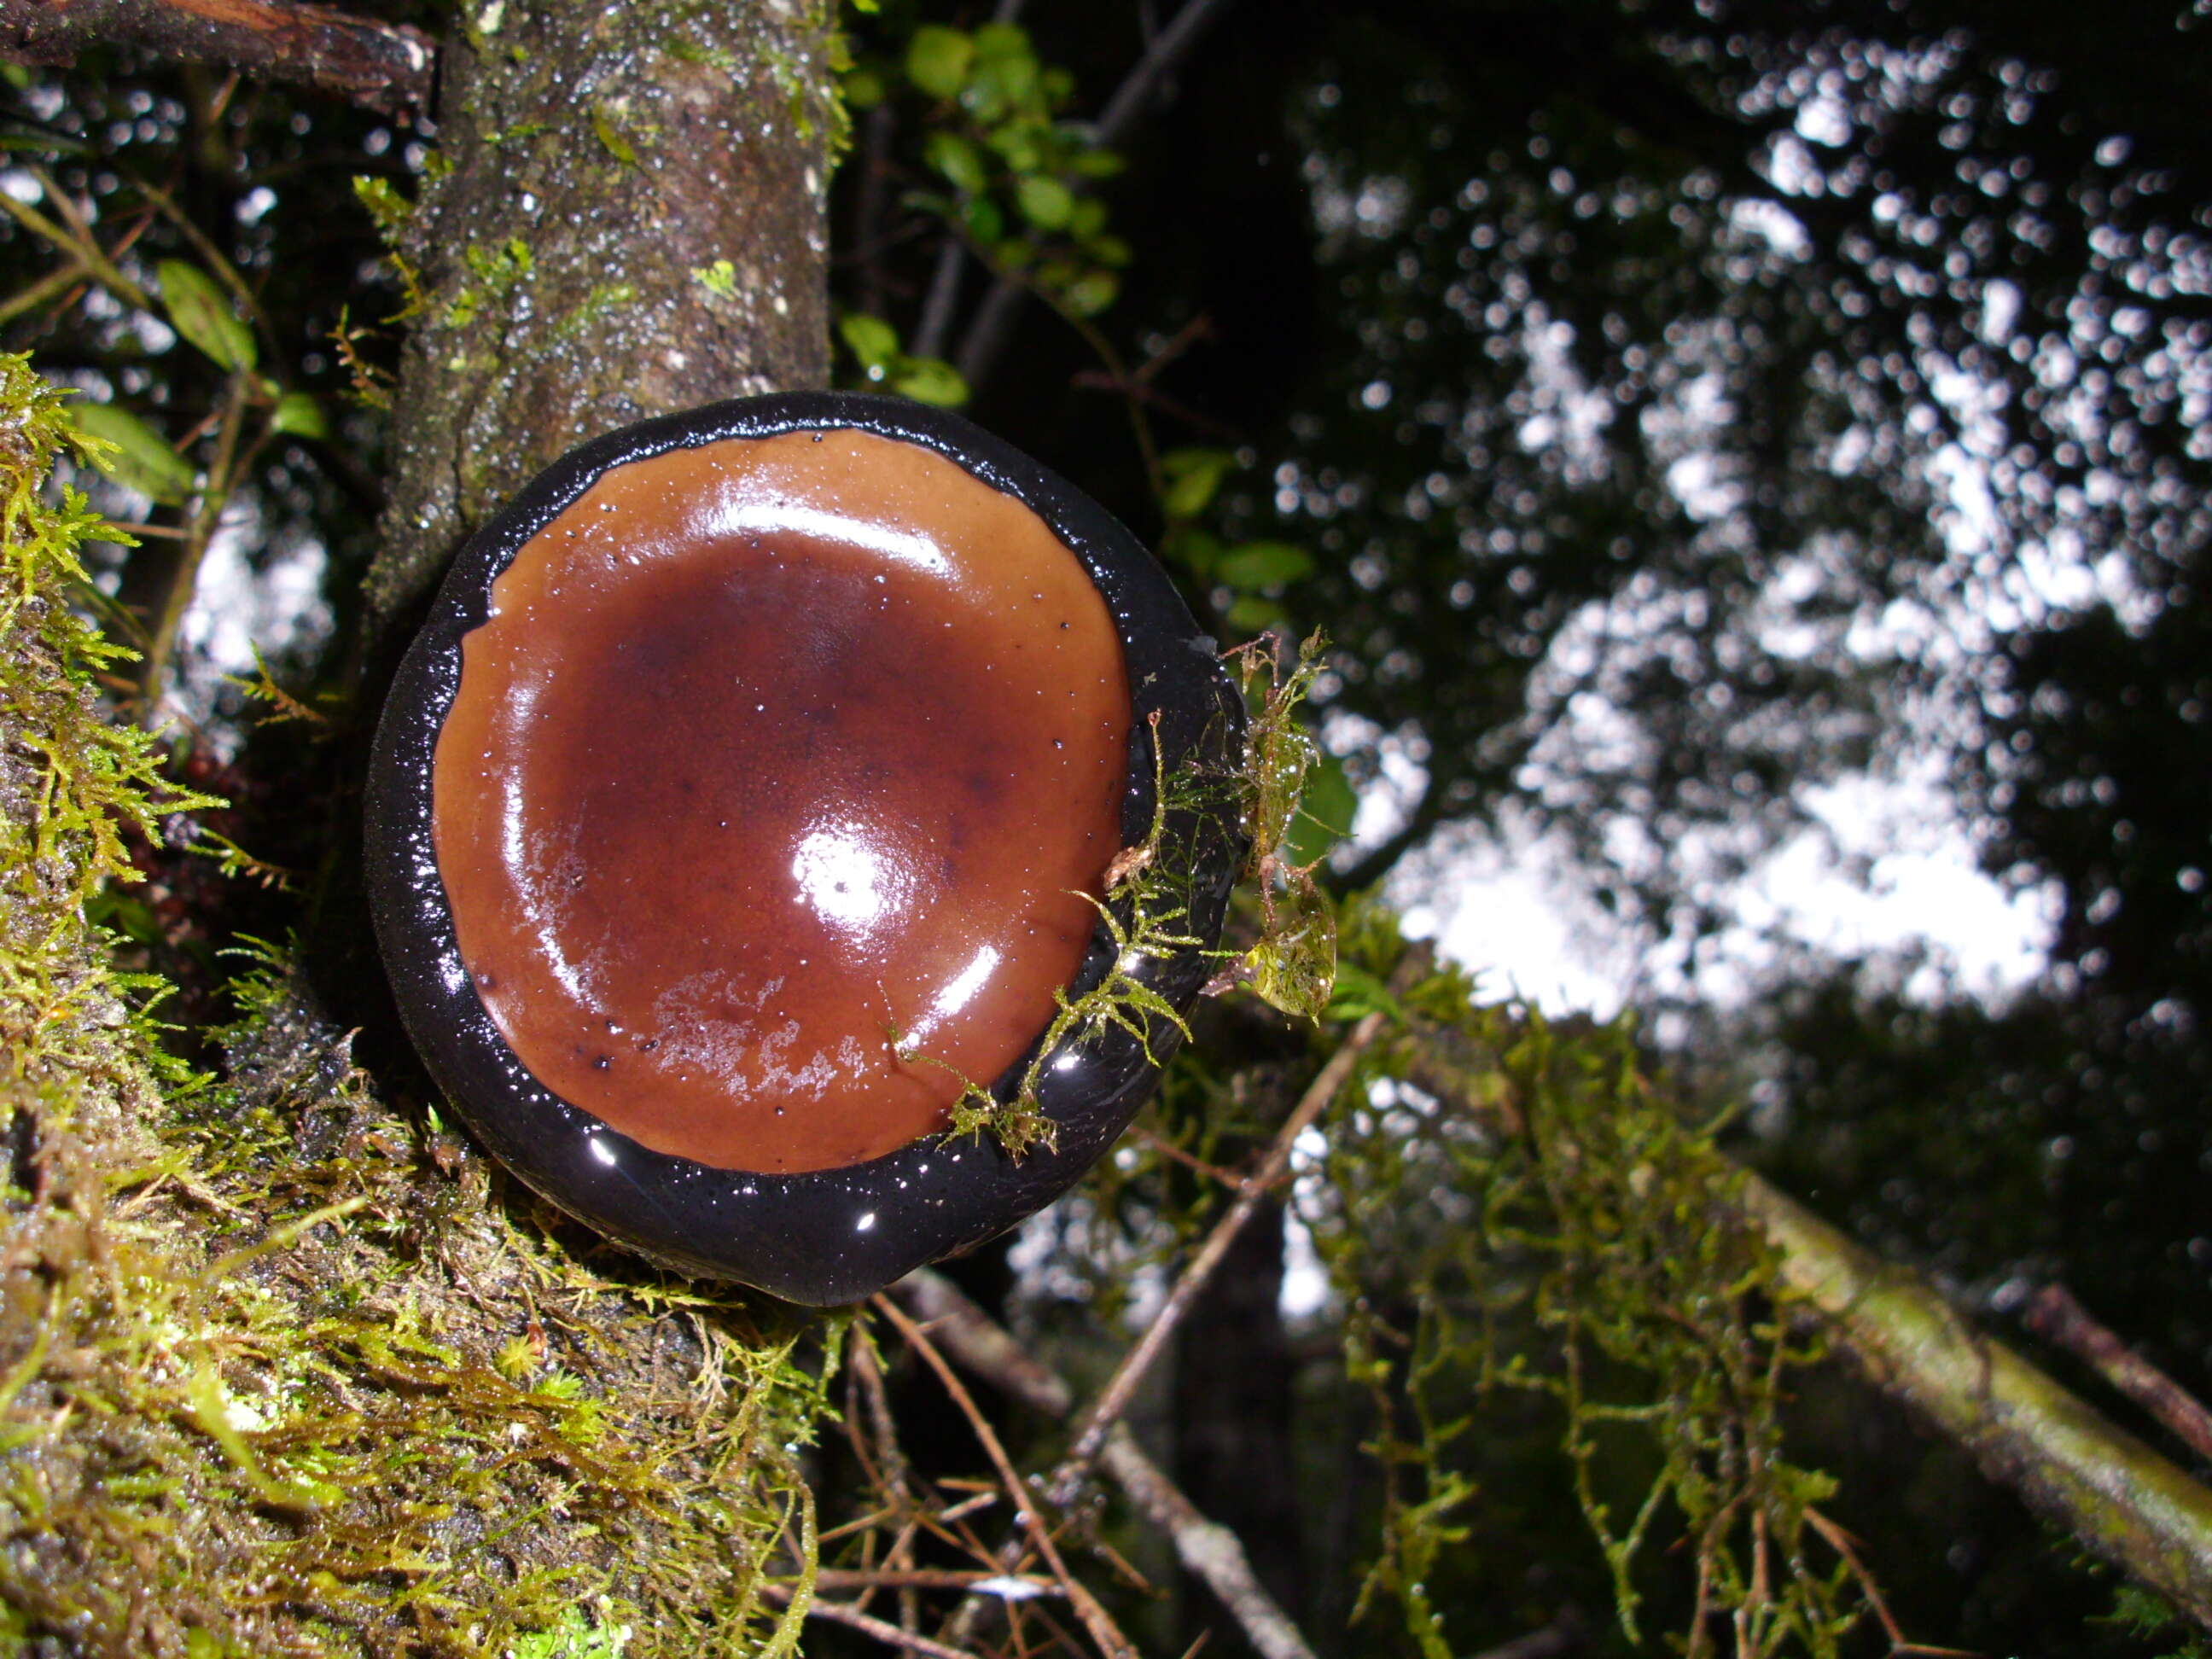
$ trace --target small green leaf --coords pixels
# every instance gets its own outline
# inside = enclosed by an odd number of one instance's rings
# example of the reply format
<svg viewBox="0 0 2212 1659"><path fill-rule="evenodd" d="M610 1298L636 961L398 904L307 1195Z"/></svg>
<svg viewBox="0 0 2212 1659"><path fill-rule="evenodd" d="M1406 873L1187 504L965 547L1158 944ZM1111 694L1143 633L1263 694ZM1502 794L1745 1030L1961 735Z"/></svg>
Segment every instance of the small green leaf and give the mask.
<svg viewBox="0 0 2212 1659"><path fill-rule="evenodd" d="M975 146L957 134L941 131L932 133L924 145L924 157L928 165L957 189L971 195L980 194L988 188L989 176L984 160Z"/></svg>
<svg viewBox="0 0 2212 1659"><path fill-rule="evenodd" d="M1109 212L1104 203L1094 198L1085 197L1073 200L1067 227L1071 234L1081 240L1097 236L1104 228Z"/></svg>
<svg viewBox="0 0 2212 1659"><path fill-rule="evenodd" d="M1283 841L1282 854L1291 864L1304 866L1322 857L1349 832L1358 809L1358 797L1340 758L1323 750L1306 775L1297 811Z"/></svg>
<svg viewBox="0 0 2212 1659"><path fill-rule="evenodd" d="M1327 1013L1333 1020L1354 1021L1369 1012L1379 1011L1401 1022L1408 1017L1407 1010L1383 980L1350 962L1340 962L1336 968L1334 992Z"/></svg>
<svg viewBox="0 0 2212 1659"><path fill-rule="evenodd" d="M593 131L603 146L619 163L634 167L639 167L639 158L634 147L617 126L602 106L595 106L591 112Z"/></svg>
<svg viewBox="0 0 2212 1659"><path fill-rule="evenodd" d="M711 295L722 300L734 297L737 285L735 267L730 260L722 258L706 266L692 269L690 275Z"/></svg>
<svg viewBox="0 0 2212 1659"><path fill-rule="evenodd" d="M1277 625L1287 620L1287 613L1274 601L1247 594L1235 601L1224 618L1230 627L1243 633L1252 633Z"/></svg>
<svg viewBox="0 0 2212 1659"><path fill-rule="evenodd" d="M988 134L987 141L1016 173L1039 173L1046 169L1046 143L1050 132L1039 122L1017 119L1000 125Z"/></svg>
<svg viewBox="0 0 2212 1659"><path fill-rule="evenodd" d="M1256 542L1236 547L1224 556L1217 569L1218 579L1232 587L1249 592L1295 581L1311 573L1314 561L1303 549L1284 542Z"/></svg>
<svg viewBox="0 0 2212 1659"><path fill-rule="evenodd" d="M871 109L883 102L888 90L880 71L872 65L857 66L843 76L841 84L843 95L848 107L856 110Z"/></svg>
<svg viewBox="0 0 2212 1659"><path fill-rule="evenodd" d="M77 425L88 435L114 447L114 453L100 459L117 482L161 502L177 503L189 497L197 483L197 471L149 425L137 416L111 404L75 404L72 411Z"/></svg>
<svg viewBox="0 0 2212 1659"><path fill-rule="evenodd" d="M838 325L840 336L866 368L881 370L899 355L899 340L895 328L880 319L863 313L851 313L842 319Z"/></svg>
<svg viewBox="0 0 2212 1659"><path fill-rule="evenodd" d="M892 391L914 400L939 407L957 407L967 402L969 393L966 382L950 364L936 358L909 357L902 359L889 381Z"/></svg>
<svg viewBox="0 0 2212 1659"><path fill-rule="evenodd" d="M178 333L223 368L234 371L252 368L257 356L252 331L238 314L229 298L211 278L195 266L173 259L161 261L157 267L158 280L167 315Z"/></svg>
<svg viewBox="0 0 2212 1659"><path fill-rule="evenodd" d="M938 25L927 25L916 30L908 48L906 62L907 76L917 88L932 97L945 100L955 98L966 82L975 56L975 41L962 31Z"/></svg>
<svg viewBox="0 0 2212 1659"><path fill-rule="evenodd" d="M1222 481L1237 464L1233 453L1223 449L1190 447L1170 451L1162 457L1162 466L1168 480L1163 504L1166 515L1174 520L1195 518L1211 503Z"/></svg>
<svg viewBox="0 0 2212 1659"><path fill-rule="evenodd" d="M1118 296L1119 279L1109 270L1094 270L1086 272L1067 285L1063 293L1064 301L1077 315L1086 318L1097 315L1110 307Z"/></svg>
<svg viewBox="0 0 2212 1659"><path fill-rule="evenodd" d="M981 112L1042 106L1039 66L1025 32L1015 25L994 23L978 29L974 36L975 62L970 84L971 103Z"/></svg>
<svg viewBox="0 0 2212 1659"><path fill-rule="evenodd" d="M1102 149L1091 149L1080 151L1069 163L1070 170L1085 179L1103 179L1116 175L1122 171L1126 164L1119 153Z"/></svg>
<svg viewBox="0 0 2212 1659"><path fill-rule="evenodd" d="M395 238L414 211L415 204L401 194L387 179L360 174L352 179L355 195L374 220L380 233L388 241Z"/></svg>
<svg viewBox="0 0 2212 1659"><path fill-rule="evenodd" d="M961 209L961 222L969 235L978 243L987 246L999 241L1005 233L1004 216L998 206L987 197L978 196L965 203Z"/></svg>
<svg viewBox="0 0 2212 1659"><path fill-rule="evenodd" d="M1024 217L1039 229L1048 231L1060 229L1069 223L1075 207L1075 199L1066 185L1054 178L1033 175L1021 179L1017 188L1017 200Z"/></svg>
<svg viewBox="0 0 2212 1659"><path fill-rule="evenodd" d="M1170 530L1162 543L1162 556L1182 566L1200 584L1210 584L1212 572L1224 549L1218 538L1189 526L1179 526Z"/></svg>
<svg viewBox="0 0 2212 1659"><path fill-rule="evenodd" d="M272 432L315 439L325 439L331 434L327 416L319 400L307 392L296 391L282 396L270 419Z"/></svg>
<svg viewBox="0 0 2212 1659"><path fill-rule="evenodd" d="M1328 1007L1334 985L1336 933L1334 909L1329 899L1310 881L1293 882L1276 902L1273 928L1246 957L1253 990L1273 1006L1293 1017L1317 1020Z"/></svg>

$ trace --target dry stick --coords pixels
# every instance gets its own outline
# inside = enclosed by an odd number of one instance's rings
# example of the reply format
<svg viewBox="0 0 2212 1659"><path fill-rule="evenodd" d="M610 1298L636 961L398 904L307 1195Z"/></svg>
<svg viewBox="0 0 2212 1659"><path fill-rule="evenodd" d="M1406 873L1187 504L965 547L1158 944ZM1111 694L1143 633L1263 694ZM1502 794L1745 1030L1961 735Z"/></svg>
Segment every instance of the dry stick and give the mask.
<svg viewBox="0 0 2212 1659"><path fill-rule="evenodd" d="M979 1586L1001 1586L1036 1595L1061 1595L1065 1592L1056 1581L1042 1577L972 1570L884 1567L873 1569L818 1569L815 1578L817 1590L855 1591L878 1588L974 1590Z"/></svg>
<svg viewBox="0 0 2212 1659"><path fill-rule="evenodd" d="M245 370L233 371L220 419L216 456L199 499L188 522L185 544L169 582L143 665L143 721L151 727L161 720L165 687L185 616L196 588L198 571L234 490L240 434L245 419L252 378Z"/></svg>
<svg viewBox="0 0 2212 1659"><path fill-rule="evenodd" d="M971 1650L948 1645L929 1638L907 1631L848 1604L823 1601L817 1596L808 1602L805 1616L839 1623L859 1631L884 1644L925 1656L928 1659L978 1659ZM779 1600L787 1600L792 1593L788 1586L779 1584L763 1584L763 1592Z"/></svg>
<svg viewBox="0 0 2212 1659"><path fill-rule="evenodd" d="M1038 1498L1026 1489L994 1431L952 1369L926 1334L887 1297L878 1293L872 1301L939 1378L984 1447L1033 1543L1067 1594L1081 1622L1107 1659L1137 1659L1136 1650L1089 1591L1070 1574L1038 1508Z"/></svg>
<svg viewBox="0 0 2212 1659"><path fill-rule="evenodd" d="M1234 1531L1205 1518L1164 1473L1147 1458L1122 1424L1106 1437L1100 1468L1120 1486L1145 1518L1168 1535L1183 1566L1206 1583L1264 1659L1315 1659L1298 1629L1258 1580ZM908 1276L896 1289L912 1313L928 1325L941 1346L969 1370L989 1380L999 1390L1045 1417L1064 1419L1074 1407L1074 1395L1066 1382L1029 1354L1014 1339L942 1275L926 1269Z"/></svg>
<svg viewBox="0 0 2212 1659"><path fill-rule="evenodd" d="M1089 1413L1054 1482L1056 1488L1097 1457L1109 1430L1126 1410L1138 1386L1264 1198L1287 1167L1296 1139L1333 1100L1382 1028L1386 1016L1378 1009L1364 1017L1339 1046L1283 1124L1261 1165L1243 1182L1235 1203L1218 1224L1177 1281L1158 1316L1121 1362Z"/></svg>
<svg viewBox="0 0 2212 1659"><path fill-rule="evenodd" d="M1979 1659L1975 1651L1911 1643L1905 1638L1872 1575L1858 1558L1850 1535L1816 1510L1808 1507L1804 1513L1807 1522L1837 1551L1878 1618L1891 1644L1891 1659L1898 1659L1898 1656L1922 1656L1925 1659Z"/></svg>
<svg viewBox="0 0 2212 1659"><path fill-rule="evenodd" d="M2038 1291L2025 1313L2025 1322L2035 1334L2069 1351L2095 1369L2109 1383L2132 1400L2201 1456L2212 1461L2212 1413L2172 1378L2127 1347L2116 1334L2089 1314L2063 1285L2052 1284Z"/></svg>
<svg viewBox="0 0 2212 1659"><path fill-rule="evenodd" d="M1572 1607L1565 1609L1549 1624L1474 1656L1474 1659L1562 1659L1590 1645L1589 1627Z"/></svg>
<svg viewBox="0 0 2212 1659"><path fill-rule="evenodd" d="M0 0L0 59L27 64L68 65L82 50L105 46L124 46L168 59L231 66L252 74L301 82L386 112L426 104L432 87L434 52L429 38L409 25L389 25L319 5L281 3L281 0L75 0L64 6L37 0Z"/></svg>

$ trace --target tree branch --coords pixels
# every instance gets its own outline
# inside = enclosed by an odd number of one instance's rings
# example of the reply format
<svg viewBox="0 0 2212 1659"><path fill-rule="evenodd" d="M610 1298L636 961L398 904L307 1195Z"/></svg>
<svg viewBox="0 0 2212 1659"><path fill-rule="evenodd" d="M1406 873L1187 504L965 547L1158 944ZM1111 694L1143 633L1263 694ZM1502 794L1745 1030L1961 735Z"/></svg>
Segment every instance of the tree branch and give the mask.
<svg viewBox="0 0 2212 1659"><path fill-rule="evenodd" d="M886 1296L878 1295L872 1304L896 1327L905 1341L938 1376L973 1430L1000 1478L1018 1522L1066 1595L1103 1659L1135 1659L1136 1650L1085 1587L1069 1572L1051 1532L988 1419L975 1407L973 1401L931 1338Z"/></svg>
<svg viewBox="0 0 2212 1659"><path fill-rule="evenodd" d="M1826 1334L1835 1351L1877 1388L1913 1407L1938 1431L1971 1453L1986 1479L2011 1489L2039 1516L2212 1631L2212 1492L1970 1322L1916 1272L1877 1258L1755 1174L1716 1154L1715 1220L1749 1229L1776 1251L1781 1287L1796 1296L1798 1316ZM1467 1056L1454 1052L1451 1027L1416 1026L1412 1062L1424 1086L1516 1133L1521 1127L1510 1099L1480 1100L1468 1091Z"/></svg>
<svg viewBox="0 0 2212 1659"><path fill-rule="evenodd" d="M1200 35L1226 6L1229 0L1186 0L1172 22L1162 31L1109 99L1095 127L1099 144L1110 148L1127 135L1160 84L1196 44ZM962 341L954 364L970 386L977 386L1004 350L1025 290L1011 278L1001 276L994 282Z"/></svg>
<svg viewBox="0 0 2212 1659"><path fill-rule="evenodd" d="M435 56L432 40L410 25L386 25L320 5L271 0L0 0L0 58L24 64L68 65L85 49L111 45L186 62L213 64L270 78L301 82L386 112L423 106L430 97Z"/></svg>
<svg viewBox="0 0 2212 1659"><path fill-rule="evenodd" d="M2046 1285L2031 1301L2024 1318L2033 1333L2077 1355L2202 1457L2212 1462L2212 1413L2166 1373L2127 1347L2112 1332L2088 1313L2063 1285Z"/></svg>
<svg viewBox="0 0 2212 1659"><path fill-rule="evenodd" d="M875 1617L850 1604L825 1601L817 1597L808 1601L805 1616L841 1624L861 1632L886 1645L923 1656L925 1659L978 1659L970 1650L948 1645ZM792 1594L788 1587L774 1583L762 1586L764 1594L780 1601L787 1601Z"/></svg>
<svg viewBox="0 0 2212 1659"><path fill-rule="evenodd" d="M1324 867L1321 873L1323 885L1334 894L1341 895L1362 891L1382 881L1405 855L1427 839L1445 818L1445 790L1440 781L1432 777L1403 825L1341 872Z"/></svg>
<svg viewBox="0 0 2212 1659"><path fill-rule="evenodd" d="M1386 1017L1379 1011L1366 1014L1340 1044L1286 1119L1261 1165L1245 1180L1237 1200L1181 1275L1158 1316L1122 1359L1089 1413L1054 1482L1099 1455L1109 1431L1125 1410L1138 1385L1261 1202L1286 1167L1296 1139L1330 1103L1349 1078L1360 1056L1381 1032Z"/></svg>
<svg viewBox="0 0 2212 1659"><path fill-rule="evenodd" d="M1781 1279L1820 1317L1839 1352L1876 1386L1914 1407L1941 1431L1969 1450L1987 1478L2012 1488L2040 1516L2207 1627L2212 1630L2212 1492L2144 1443L2121 1431L2002 1344L1976 1331L1936 1291L1907 1270L1881 1261L1755 1175L1745 1175L1732 1206L1779 1252Z"/></svg>
<svg viewBox="0 0 2212 1659"><path fill-rule="evenodd" d="M1235 1533L1206 1519L1140 1449L1124 1425L1115 1424L1105 1437L1098 1463L1146 1518L1170 1538L1183 1566L1208 1586L1264 1659L1315 1659L1295 1625L1259 1582ZM925 1268L901 1281L893 1292L947 1353L1010 1397L1047 1418L1064 1419L1074 1409L1074 1395L1066 1382L1026 1352L1015 1340L946 1279Z"/></svg>

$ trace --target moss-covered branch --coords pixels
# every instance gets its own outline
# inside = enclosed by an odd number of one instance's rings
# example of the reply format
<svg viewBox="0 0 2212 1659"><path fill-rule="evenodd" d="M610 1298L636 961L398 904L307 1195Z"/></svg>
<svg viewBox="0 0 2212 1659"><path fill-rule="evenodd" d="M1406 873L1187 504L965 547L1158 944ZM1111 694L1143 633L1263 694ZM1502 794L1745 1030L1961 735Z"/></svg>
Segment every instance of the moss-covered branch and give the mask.
<svg viewBox="0 0 2212 1659"><path fill-rule="evenodd" d="M1917 1408L1934 1427L1969 1450L1988 1478L2014 1489L2043 1518L2212 1630L2212 1492L2146 1444L2122 1431L2007 1346L1977 1330L1920 1276L1878 1259L1766 1182L1747 1176L1730 1202L1777 1249L1782 1280L1823 1319L1835 1346L1876 1385Z"/></svg>
<svg viewBox="0 0 2212 1659"><path fill-rule="evenodd" d="M1402 1074L1515 1145L1535 1145L1567 1238L1586 1227L1600 1237L1590 1259L1602 1278L1645 1249L1644 1238L1673 1225L1678 1244L1734 1236L1755 1252L1755 1279L1793 1310L1796 1322L1881 1389L1913 1407L1934 1430L1967 1449L1990 1480L2012 1489L2044 1519L2209 1629L2212 1629L2212 1492L1996 1340L1979 1331L1917 1272L1873 1255L1699 1136L1668 1129L1679 1109L1648 1087L1632 1046L1595 1070L1610 1097L1592 1108L1545 1058L1553 1048L1587 1070L1604 1047L1563 1040L1532 1015L1501 1020L1498 1011L1473 1010L1448 1019L1415 1020L1399 1054Z"/></svg>

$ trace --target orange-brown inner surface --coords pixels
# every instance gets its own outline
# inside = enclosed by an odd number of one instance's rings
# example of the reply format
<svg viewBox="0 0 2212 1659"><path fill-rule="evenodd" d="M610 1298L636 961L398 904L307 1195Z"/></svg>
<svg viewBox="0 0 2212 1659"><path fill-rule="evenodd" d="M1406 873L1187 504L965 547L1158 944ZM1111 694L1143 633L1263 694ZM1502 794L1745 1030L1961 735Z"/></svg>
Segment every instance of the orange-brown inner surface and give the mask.
<svg viewBox="0 0 2212 1659"><path fill-rule="evenodd" d="M464 638L461 684L434 752L434 838L464 962L508 1045L551 1091L651 1149L726 1169L788 1173L844 1166L884 1154L943 1126L964 1078L988 1086L1033 1042L1080 962L1096 915L1086 902L1117 848L1130 698L1116 628L1084 567L1031 510L919 446L847 429L719 442L617 466L525 545L492 586L489 620Z"/></svg>

